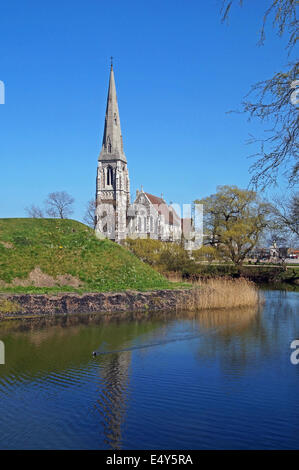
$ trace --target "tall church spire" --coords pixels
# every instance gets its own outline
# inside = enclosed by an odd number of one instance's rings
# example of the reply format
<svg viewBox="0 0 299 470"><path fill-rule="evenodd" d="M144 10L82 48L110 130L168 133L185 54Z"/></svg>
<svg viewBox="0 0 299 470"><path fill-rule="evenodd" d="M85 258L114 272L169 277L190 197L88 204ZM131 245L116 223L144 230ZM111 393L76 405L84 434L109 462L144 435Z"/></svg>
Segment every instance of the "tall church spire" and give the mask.
<svg viewBox="0 0 299 470"><path fill-rule="evenodd" d="M126 162L126 158L123 149L123 143L122 139L120 122L118 105L117 100L116 90L112 59L111 64L109 86L107 101L106 111L105 122L102 146L101 152L98 160L121 160Z"/></svg>
<svg viewBox="0 0 299 470"><path fill-rule="evenodd" d="M123 149L121 130L113 69L113 64L111 63L109 86L106 111L104 132L101 152L98 159L97 184L96 193L96 231L100 237L107 237L119 243L126 238L127 232L127 211L130 204L130 184L126 158Z"/></svg>

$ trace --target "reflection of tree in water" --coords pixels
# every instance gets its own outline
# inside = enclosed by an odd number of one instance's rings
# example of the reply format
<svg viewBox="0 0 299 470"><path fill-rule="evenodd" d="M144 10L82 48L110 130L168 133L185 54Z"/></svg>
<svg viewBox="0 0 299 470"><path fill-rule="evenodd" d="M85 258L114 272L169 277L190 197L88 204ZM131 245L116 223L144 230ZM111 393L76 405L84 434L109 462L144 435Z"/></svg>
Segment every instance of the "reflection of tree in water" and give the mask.
<svg viewBox="0 0 299 470"><path fill-rule="evenodd" d="M197 318L201 332L210 332L210 334L204 334L199 342L198 353L199 360L212 360L218 358L223 371L237 375L241 375L243 370L248 366L255 364L256 357L260 359L272 357L276 354L280 355L284 344L288 345L287 337L291 331L294 338L299 331L299 319L296 313L296 303L299 299L294 299L294 303L289 301L290 297L286 298L285 292L274 292L273 297L271 292L264 306L259 306L255 308L209 311L198 313Z"/></svg>
<svg viewBox="0 0 299 470"><path fill-rule="evenodd" d="M131 352L122 352L109 354L101 357L100 376L101 374L100 394L95 407L101 417L101 422L104 432L104 441L110 449L120 449L122 442L122 429L125 418L128 400L129 388L129 371L131 363Z"/></svg>
<svg viewBox="0 0 299 470"><path fill-rule="evenodd" d="M200 330L203 334L201 338L197 352L200 361L205 360L213 360L218 357L223 369L232 370L237 363L239 369L247 364L247 357L257 336L263 336L258 307L253 308L249 308L226 310L206 311L198 314L197 319Z"/></svg>
<svg viewBox="0 0 299 470"><path fill-rule="evenodd" d="M271 321L272 334L277 336L278 332L281 328L281 323L289 323L290 328L294 330L299 334L299 317L295 314L298 310L298 293L292 293L284 291L274 291L269 293L268 292L267 309L268 316L267 317L268 321Z"/></svg>

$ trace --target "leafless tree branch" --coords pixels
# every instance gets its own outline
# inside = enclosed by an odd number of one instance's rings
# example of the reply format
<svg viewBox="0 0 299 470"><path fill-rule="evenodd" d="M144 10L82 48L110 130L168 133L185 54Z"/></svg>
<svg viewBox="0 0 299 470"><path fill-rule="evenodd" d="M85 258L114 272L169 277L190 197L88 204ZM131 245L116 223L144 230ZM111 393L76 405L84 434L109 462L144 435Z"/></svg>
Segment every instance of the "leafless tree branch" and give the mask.
<svg viewBox="0 0 299 470"><path fill-rule="evenodd" d="M51 217L64 219L69 217L73 212L72 206L74 202L74 198L65 191L59 191L57 192L53 192L49 194L45 202L47 214Z"/></svg>

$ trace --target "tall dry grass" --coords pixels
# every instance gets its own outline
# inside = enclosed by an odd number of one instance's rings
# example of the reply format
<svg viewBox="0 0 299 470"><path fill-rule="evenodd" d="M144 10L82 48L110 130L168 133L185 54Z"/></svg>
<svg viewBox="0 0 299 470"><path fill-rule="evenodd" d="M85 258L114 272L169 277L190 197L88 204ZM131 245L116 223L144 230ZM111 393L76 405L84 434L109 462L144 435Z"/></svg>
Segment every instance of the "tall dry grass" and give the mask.
<svg viewBox="0 0 299 470"><path fill-rule="evenodd" d="M254 283L243 278L237 279L227 279L223 278L214 278L205 280L201 280L193 284L194 288L190 291L190 295L186 301L186 298L178 308L180 309L194 311L197 310L202 310L224 308L233 308L253 306L258 305L262 300L258 290Z"/></svg>
<svg viewBox="0 0 299 470"><path fill-rule="evenodd" d="M183 279L183 277L181 273L177 272L170 272L172 271L164 272L162 271L163 276L167 278L166 279L172 282L180 283L181 282L188 283L192 283L192 281L190 280Z"/></svg>

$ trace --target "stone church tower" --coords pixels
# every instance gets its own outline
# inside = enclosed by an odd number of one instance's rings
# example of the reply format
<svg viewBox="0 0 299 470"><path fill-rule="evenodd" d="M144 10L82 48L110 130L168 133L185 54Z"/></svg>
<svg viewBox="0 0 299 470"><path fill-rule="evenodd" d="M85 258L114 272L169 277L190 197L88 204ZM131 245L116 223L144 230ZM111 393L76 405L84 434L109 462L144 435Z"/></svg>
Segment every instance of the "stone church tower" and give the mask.
<svg viewBox="0 0 299 470"><path fill-rule="evenodd" d="M126 238L127 222L127 212L130 202L130 185L126 157L124 153L117 99L113 67L111 62L110 77L105 120L102 148L98 160L97 180L96 191L96 231L98 236L108 238L119 243Z"/></svg>

